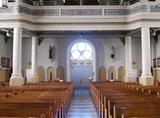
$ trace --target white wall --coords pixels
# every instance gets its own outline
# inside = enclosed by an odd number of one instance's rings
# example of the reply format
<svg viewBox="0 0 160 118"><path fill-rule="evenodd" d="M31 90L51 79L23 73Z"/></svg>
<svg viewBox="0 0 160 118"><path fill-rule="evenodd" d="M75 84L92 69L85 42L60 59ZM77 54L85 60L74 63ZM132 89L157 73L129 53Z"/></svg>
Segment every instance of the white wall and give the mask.
<svg viewBox="0 0 160 118"><path fill-rule="evenodd" d="M103 60L104 64L103 64L106 68L108 72L109 66L110 67L111 66L115 67L116 71L116 79L118 79L118 69L120 66L124 66L125 68L125 47L121 41L120 38L108 38L106 39L102 39L101 42L103 44L104 54L104 62ZM114 48L115 58L111 58L112 50L112 45ZM108 73L107 72L107 77L109 80L108 76Z"/></svg>
<svg viewBox="0 0 160 118"><path fill-rule="evenodd" d="M56 70L58 66L58 56L56 56L56 60L51 61L48 57L49 57L49 46L51 46L55 45L57 47L56 49L58 50L56 39L52 38L45 38L41 44L42 45L38 46L38 54L37 58L38 60L38 64L37 62L38 67L43 66L45 69L45 76L47 81L47 69L50 65L51 66L54 68L55 71L55 75L56 74Z"/></svg>
<svg viewBox="0 0 160 118"><path fill-rule="evenodd" d="M23 38L22 41L22 70L23 76L26 76L26 74L25 74L27 67L28 69L31 68L31 38Z"/></svg>
<svg viewBox="0 0 160 118"><path fill-rule="evenodd" d="M38 51L37 59L37 67L42 66L45 68L46 72L45 74L47 80L47 69L50 65L51 66L56 70L58 66L64 66L65 68L65 76L67 75L66 72L67 63L66 59L67 55L67 49L70 43L75 40L80 38L79 37L73 36L67 36L66 38L62 38L63 36L55 38L45 38L41 44L41 45L37 47ZM98 76L98 68L101 66L105 66L107 70L108 71L109 66L113 66L116 68L116 72L117 72L119 67L121 66L125 66L125 51L123 43L121 42L119 38L104 37L102 36L99 38L88 36L87 38L83 37L91 42L92 42L96 49L96 54L97 66L96 64L97 70L97 78ZM132 61L135 61L136 64L131 68L136 69L137 69L138 73L141 71L141 63L142 59L141 54L141 40L140 36L139 38L135 37L137 38L132 38ZM31 60L31 38L23 38L22 47L22 71L25 75L25 72L26 68L30 68L29 62L30 64ZM0 34L0 58L3 57L12 58L13 39L9 39L9 40L6 45L4 39L4 35ZM156 44L151 38L151 58L160 57L160 36L159 34L158 41ZM51 46L56 45L57 49L57 56L55 61L51 62L52 61L48 58L49 54L49 48L50 44ZM114 46L115 48L115 59L110 58L111 52L111 47ZM108 78L108 72L107 74L107 80ZM116 75L116 78L118 78L118 75Z"/></svg>
<svg viewBox="0 0 160 118"><path fill-rule="evenodd" d="M158 58L160 58L160 35L158 35L158 41L156 42L153 37L151 40L151 64L153 67L153 59Z"/></svg>
<svg viewBox="0 0 160 118"><path fill-rule="evenodd" d="M124 66L125 63L124 58L125 60L124 53L124 46L122 42L121 42L119 38L96 38L88 37L90 38L85 38L85 39L90 41L95 46L96 50L96 58L97 66L96 64L97 70L97 78L98 76L98 68L101 66L105 66L107 70L110 66L114 66L116 69L117 72L118 67L123 66ZM62 38L58 39L58 45L60 49L59 50L59 65L60 65L65 67L65 71L67 68L67 61L66 63L67 49L68 47L71 42L77 39L79 39L79 37L68 37L66 38ZM114 46L116 50L115 51L115 59L113 59L110 57L111 53L111 47ZM65 73L65 77L67 76Z"/></svg>
<svg viewBox="0 0 160 118"><path fill-rule="evenodd" d="M1 57L10 58L12 61L12 51L13 45L12 47L13 41L11 37L5 45L4 35L2 34L0 34L0 60L1 58ZM1 66L0 65L0 67L1 67Z"/></svg>
<svg viewBox="0 0 160 118"><path fill-rule="evenodd" d="M56 39L52 38L44 38L43 43L42 41L41 45L37 46L37 69L41 66L45 68L45 78L47 81L47 68L50 66L54 68L55 72L56 75L56 70L58 65L57 61L58 63L58 56L56 56L56 60L51 61L48 57L49 57L49 46L51 46L55 45L57 47L57 51L58 51L57 42L56 44ZM22 68L24 72L26 72L24 71L28 68L31 68L31 65L29 64L31 61L31 40L32 42L31 38L23 38L23 43L22 47L23 45L22 61Z"/></svg>
<svg viewBox="0 0 160 118"><path fill-rule="evenodd" d="M58 66L63 66L66 71L67 67L67 63L66 59L67 55L67 49L70 43L75 40L80 38L75 36L74 37L70 36L65 38L60 37L56 38L45 38L41 44L40 46L37 46L38 52L37 59L37 67L43 66L46 71L45 75L47 80L47 69L50 65L51 66L56 70ZM109 66L114 66L117 72L120 66L125 66L125 51L123 43L121 42L119 38L114 38L108 37L110 38L101 37L99 38L91 37L84 38L89 41L92 42L96 49L96 54L97 66L96 64L97 70L97 78L98 76L98 68L101 66L105 66L107 70L108 71ZM23 38L22 47L22 70L24 74L26 69L26 68L30 68L29 62L30 64L31 60L31 38ZM139 71L141 68L141 42L140 38L133 38L132 41L132 58L136 63L137 64L133 66L133 68L137 68ZM1 34L0 37L0 57L12 57L12 49L13 41L11 40L8 41L7 46L4 42L4 38ZM56 60L52 62L48 57L49 55L49 48L50 44L51 46L56 45L57 49L57 53ZM115 58L113 59L110 57L111 53L111 46L115 47ZM157 46L157 55L160 56L160 46L160 41L158 41ZM65 70L65 76L67 75ZM107 80L108 78L108 72L107 74ZM116 78L118 78L118 75L116 75Z"/></svg>
<svg viewBox="0 0 160 118"><path fill-rule="evenodd" d="M158 41L156 45L156 57L160 57L160 35L158 35Z"/></svg>
<svg viewBox="0 0 160 118"><path fill-rule="evenodd" d="M137 70L137 73L138 77L141 72L142 68L142 57L141 42L141 38L132 38L132 63L134 60L135 64L132 64L132 69L136 70L135 69Z"/></svg>

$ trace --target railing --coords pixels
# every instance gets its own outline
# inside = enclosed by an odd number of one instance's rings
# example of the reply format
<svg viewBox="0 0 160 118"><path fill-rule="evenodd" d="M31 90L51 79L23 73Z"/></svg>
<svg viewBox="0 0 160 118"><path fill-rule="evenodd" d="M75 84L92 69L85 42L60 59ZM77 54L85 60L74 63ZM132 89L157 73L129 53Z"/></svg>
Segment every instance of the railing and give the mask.
<svg viewBox="0 0 160 118"><path fill-rule="evenodd" d="M120 4L125 5L130 5L134 4L138 2L140 2L140 0L122 0L124 1Z"/></svg>
<svg viewBox="0 0 160 118"><path fill-rule="evenodd" d="M140 0L99 0L98 2L97 0L94 2L90 2L84 3L86 2L83 2L87 0L76 0L78 1L74 3L72 0L69 0L73 2L70 2L66 0L66 2L63 2L63 0L23 0L23 2L29 4L29 5L38 6L50 6L65 5L122 5L120 4L125 5L130 5L134 4L138 2L140 2ZM120 1L121 1L123 2L121 3Z"/></svg>
<svg viewBox="0 0 160 118"><path fill-rule="evenodd" d="M18 14L24 14L30 16L73 16L77 17L82 16L99 16L103 17L112 16L126 16L135 14L140 13L160 13L160 6L158 5L154 2L148 2L147 4L143 4L140 2L132 5L126 6L122 6L118 5L114 6L107 5L107 6L102 5L96 6L53 6L55 7L49 6L35 6L29 5L25 3L16 4L15 2L10 2L7 9L0 9L0 15L7 15L20 13Z"/></svg>
<svg viewBox="0 0 160 118"><path fill-rule="evenodd" d="M38 6L50 6L65 5L118 5L122 4L120 2L120 0L101 0L94 2L90 2L86 3L82 1L84 0L80 0L74 3L75 2L67 2L67 0L64 4L63 0L59 0L59 2L56 0L23 0L23 2L29 4L29 5ZM129 5L134 4L140 1L141 0L124 0L124 4L125 4ZM81 1L83 2L80 2Z"/></svg>
<svg viewBox="0 0 160 118"><path fill-rule="evenodd" d="M22 0L24 3L35 6L52 6L65 5L69 5L69 3L64 3L63 0ZM122 5L120 4L125 5L130 5L134 4L138 2L140 2L140 0L99 0L99 2L97 1L98 3L94 5ZM84 3L83 0L80 0L74 5L85 5L87 4L82 4ZM13 2L16 0L8 0L8 2ZM91 1L89 4L88 2L88 5L92 5ZM123 1L122 3L119 1ZM79 1L82 1L82 3L81 2ZM73 5L75 4L71 4Z"/></svg>

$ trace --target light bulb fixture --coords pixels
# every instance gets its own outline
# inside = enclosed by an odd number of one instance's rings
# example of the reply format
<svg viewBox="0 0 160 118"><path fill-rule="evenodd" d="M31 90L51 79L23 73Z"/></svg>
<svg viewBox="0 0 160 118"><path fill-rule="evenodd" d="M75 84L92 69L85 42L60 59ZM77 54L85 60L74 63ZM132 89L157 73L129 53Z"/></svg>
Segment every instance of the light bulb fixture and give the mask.
<svg viewBox="0 0 160 118"><path fill-rule="evenodd" d="M7 30L6 35L7 37L11 37L12 35L10 30Z"/></svg>
<svg viewBox="0 0 160 118"><path fill-rule="evenodd" d="M0 0L0 8L8 8L8 0Z"/></svg>
<svg viewBox="0 0 160 118"><path fill-rule="evenodd" d="M153 33L153 36L156 36L156 31L154 29Z"/></svg>
<svg viewBox="0 0 160 118"><path fill-rule="evenodd" d="M82 32L80 32L79 37L80 39L84 39L84 33Z"/></svg>

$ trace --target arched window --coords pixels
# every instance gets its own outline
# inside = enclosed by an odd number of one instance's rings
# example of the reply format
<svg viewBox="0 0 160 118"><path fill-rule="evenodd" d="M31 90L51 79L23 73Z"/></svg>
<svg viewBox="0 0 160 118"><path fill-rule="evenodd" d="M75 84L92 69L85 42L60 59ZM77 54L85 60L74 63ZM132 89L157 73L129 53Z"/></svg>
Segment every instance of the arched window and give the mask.
<svg viewBox="0 0 160 118"><path fill-rule="evenodd" d="M72 66L92 66L93 62L93 51L90 45L86 42L79 42L75 44L74 44L72 48L71 49L71 60Z"/></svg>

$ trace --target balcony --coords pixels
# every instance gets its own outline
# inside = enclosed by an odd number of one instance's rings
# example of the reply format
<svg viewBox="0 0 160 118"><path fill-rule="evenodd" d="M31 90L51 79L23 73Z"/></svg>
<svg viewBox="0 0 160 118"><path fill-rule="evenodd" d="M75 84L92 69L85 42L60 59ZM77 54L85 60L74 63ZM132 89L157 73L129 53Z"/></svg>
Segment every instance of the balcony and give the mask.
<svg viewBox="0 0 160 118"><path fill-rule="evenodd" d="M54 6L69 5L121 5L119 4L128 5L134 4L141 1L139 0L22 0L24 3L35 6ZM16 0L7 0L10 2L14 2ZM156 0L152 0L150 1L154 1Z"/></svg>
<svg viewBox="0 0 160 118"><path fill-rule="evenodd" d="M15 14L19 13L21 14L25 14L31 16L124 16L147 12L154 13L159 13L160 11L160 4L158 4L155 2L149 2L146 4L144 4L140 2L134 3L136 4L126 6L116 5L89 5L91 6L85 5L81 5L83 6L77 5L79 6L72 5L68 6L64 5L58 6L36 6L30 5L26 3L22 2L18 4L17 3L10 0L11 2L8 3L8 8L4 9L0 9L0 15Z"/></svg>
<svg viewBox="0 0 160 118"><path fill-rule="evenodd" d="M14 2L14 1L8 3L8 8L4 9L0 9L0 21L10 21L8 22L15 21L27 21L24 23L35 24L33 25L40 23L44 25L45 24L55 24L54 27L58 26L59 27L64 28L64 23L69 25L70 27L70 24L74 25L78 23L80 27L82 23L85 27L86 24L92 24L91 28L92 27L96 24L97 28L100 24L103 28L104 24L106 25L108 24L117 25L117 23L121 29L122 26L127 27L129 27L125 24L134 23L138 21L142 22L144 20L153 22L151 21L159 22L160 18L160 4L157 2L149 2L145 3L141 2L137 2L133 4L129 5L77 5L61 5L47 6L41 5L43 6L37 6L31 5L27 3L21 2Z"/></svg>

